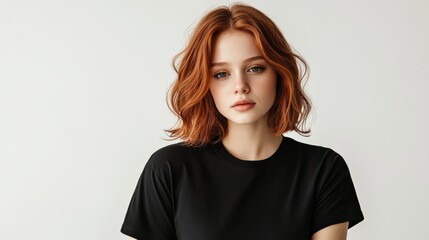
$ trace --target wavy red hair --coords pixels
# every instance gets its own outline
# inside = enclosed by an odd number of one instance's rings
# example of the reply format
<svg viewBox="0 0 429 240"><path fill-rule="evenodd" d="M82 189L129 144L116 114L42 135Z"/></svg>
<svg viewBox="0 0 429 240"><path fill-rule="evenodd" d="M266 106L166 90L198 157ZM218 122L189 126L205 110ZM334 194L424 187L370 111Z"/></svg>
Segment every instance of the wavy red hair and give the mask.
<svg viewBox="0 0 429 240"><path fill-rule="evenodd" d="M218 111L209 90L209 84L211 77L210 69L214 44L219 34L230 29L247 32L253 35L256 44L265 60L274 68L278 76L275 102L268 113L268 125L276 136L289 131L294 131L306 137L312 130L304 130L303 127L311 110L311 102L304 92L301 85L307 72L307 65L303 58L294 53L281 32L271 19L258 10L250 6L242 4L234 4L229 7L222 6L207 12L200 21L188 41L186 48L173 58L173 66L178 75L176 80L169 89L168 100L169 109L179 118L176 126L166 131L172 139L182 139L186 145L200 146L221 141L227 132L227 120Z"/></svg>

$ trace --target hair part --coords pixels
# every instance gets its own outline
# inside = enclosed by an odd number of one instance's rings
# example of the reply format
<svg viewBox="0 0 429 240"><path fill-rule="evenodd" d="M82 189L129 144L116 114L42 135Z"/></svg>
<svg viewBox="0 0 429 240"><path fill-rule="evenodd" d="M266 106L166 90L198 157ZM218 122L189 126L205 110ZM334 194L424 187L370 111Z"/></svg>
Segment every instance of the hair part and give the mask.
<svg viewBox="0 0 429 240"><path fill-rule="evenodd" d="M210 68L216 39L221 33L230 29L250 33L254 38L256 44L265 60L273 67L277 74L277 86L275 102L269 111L267 123L274 135L280 135L289 131L294 131L303 136L308 136L311 130L305 130L304 127L311 109L311 101L305 93L301 85L304 85L308 67L304 59L293 51L281 32L272 20L260 11L242 3L218 7L208 12L200 21L189 39L185 49L176 55L173 59L173 67L177 74L177 78L168 90L167 103L169 108L179 119L173 128L166 130L171 140L182 139L185 145L198 146L221 141L227 132L227 119L219 113L209 90L211 74Z"/></svg>

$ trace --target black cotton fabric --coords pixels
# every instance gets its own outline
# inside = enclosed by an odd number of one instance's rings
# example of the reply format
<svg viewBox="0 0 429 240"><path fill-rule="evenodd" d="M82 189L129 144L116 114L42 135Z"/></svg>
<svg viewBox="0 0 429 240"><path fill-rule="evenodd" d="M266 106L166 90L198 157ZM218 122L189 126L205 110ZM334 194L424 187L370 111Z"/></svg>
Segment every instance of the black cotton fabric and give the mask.
<svg viewBox="0 0 429 240"><path fill-rule="evenodd" d="M120 232L137 239L150 240L233 240L241 239L252 240L310 240L312 235L319 230L333 224L349 221L349 229L364 219L347 164L341 156L332 149L303 143L284 136L280 146L273 155L266 159L255 161L240 160L229 153L221 142L200 147L187 147L179 143L166 146L153 153L145 166L137 184Z"/></svg>

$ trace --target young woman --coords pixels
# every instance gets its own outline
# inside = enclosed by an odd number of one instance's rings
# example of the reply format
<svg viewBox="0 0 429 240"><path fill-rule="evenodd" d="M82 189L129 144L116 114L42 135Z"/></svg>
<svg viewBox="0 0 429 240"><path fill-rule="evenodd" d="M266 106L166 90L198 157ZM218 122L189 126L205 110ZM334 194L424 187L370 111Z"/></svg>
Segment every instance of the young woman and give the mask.
<svg viewBox="0 0 429 240"><path fill-rule="evenodd" d="M130 203L121 232L134 238L146 240L282 240L286 239L301 240L345 240L349 229L364 219L348 168L343 158L332 149L303 143L282 135L289 131L296 131L301 135L310 133L302 128L312 106L301 85L305 72L305 61L294 53L277 27L268 17L256 9L246 5L236 4L229 7L219 7L207 13L198 24L185 49L175 60L178 76L170 91L170 106L179 119L178 126L168 131L173 139L179 138L184 141L161 148L152 155L145 166Z"/></svg>

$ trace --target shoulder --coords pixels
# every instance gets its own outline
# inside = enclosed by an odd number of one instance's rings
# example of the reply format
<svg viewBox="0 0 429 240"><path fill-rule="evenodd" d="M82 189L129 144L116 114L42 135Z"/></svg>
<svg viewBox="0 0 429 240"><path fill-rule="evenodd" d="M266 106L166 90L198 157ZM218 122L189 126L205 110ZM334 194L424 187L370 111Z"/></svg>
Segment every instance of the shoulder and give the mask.
<svg viewBox="0 0 429 240"><path fill-rule="evenodd" d="M160 148L151 154L150 158L148 160L145 167L151 169L155 171L164 171L168 170L170 171L175 168L179 168L187 162L192 161L199 158L200 155L204 152L207 147L199 147L187 146L180 142L178 143L171 144Z"/></svg>
<svg viewBox="0 0 429 240"><path fill-rule="evenodd" d="M336 168L340 168L344 171L348 171L347 165L344 159L341 154L336 151L332 148L320 145L315 144L311 144L303 142L289 138L289 151L293 152L294 158L302 164L304 164L316 171L325 171L329 169Z"/></svg>
<svg viewBox="0 0 429 240"><path fill-rule="evenodd" d="M288 150L294 152L294 154L302 155L308 157L331 157L334 155L340 155L336 152L332 148L315 144L305 143L306 142L299 141L289 137L286 137L288 141L289 144L286 144L286 147L290 149Z"/></svg>

